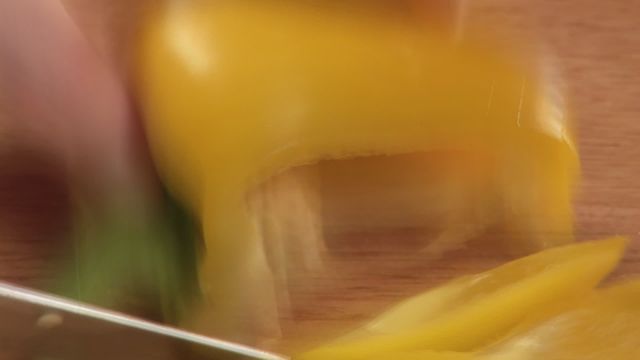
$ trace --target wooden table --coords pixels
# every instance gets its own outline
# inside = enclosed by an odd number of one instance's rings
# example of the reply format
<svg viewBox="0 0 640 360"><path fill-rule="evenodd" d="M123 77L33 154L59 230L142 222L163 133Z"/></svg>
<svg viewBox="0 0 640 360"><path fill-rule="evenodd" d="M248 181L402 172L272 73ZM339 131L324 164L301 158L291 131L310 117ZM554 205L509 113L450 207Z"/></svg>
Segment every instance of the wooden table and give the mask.
<svg viewBox="0 0 640 360"><path fill-rule="evenodd" d="M633 240L624 262L614 277L640 274L640 242L637 238L640 231L640 90L640 2L633 0L602 1L596 0L470 0L470 15L509 25L515 31L534 34L546 44L557 57L569 89L571 108L577 120L583 168L583 180L577 204L578 234L579 239L592 239L614 234L630 235ZM49 241L51 234L64 234L64 218L57 216L66 206L56 186L50 186L41 180L46 169L38 173L16 173L12 181L0 181L0 213L5 215L0 227L4 234L0 240L0 279L38 287L51 277L51 258L60 254L57 246ZM418 289L426 286L410 276L405 278L390 277L368 290L368 297L363 301L346 292L339 292L320 300L325 304L314 311L298 314L298 320L304 320L307 328L358 322L383 302L408 289ZM433 281L437 282L470 269L485 268L499 262L487 252L477 256L468 256L439 262L430 270ZM356 303L360 312L346 314L340 310ZM23 190L15 191L13 187L18 182Z"/></svg>

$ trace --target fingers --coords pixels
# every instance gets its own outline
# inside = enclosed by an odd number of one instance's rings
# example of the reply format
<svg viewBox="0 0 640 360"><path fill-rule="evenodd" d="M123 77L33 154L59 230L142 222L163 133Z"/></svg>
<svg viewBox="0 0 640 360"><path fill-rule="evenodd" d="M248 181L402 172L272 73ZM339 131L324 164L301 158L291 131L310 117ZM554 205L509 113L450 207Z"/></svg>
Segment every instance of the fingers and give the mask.
<svg viewBox="0 0 640 360"><path fill-rule="evenodd" d="M114 182L125 177L135 124L131 117L130 106L124 88L115 73L94 52L58 1L21 0L17 1L0 1L0 110L4 115L0 122L0 126L21 144L30 146L47 153L65 163L74 171L91 173L101 182Z"/></svg>
<svg viewBox="0 0 640 360"><path fill-rule="evenodd" d="M69 14L88 40L97 51L101 57L105 59L122 73L126 70L128 47L134 36L134 32L142 12L152 1L148 0L61 0L64 6Z"/></svg>

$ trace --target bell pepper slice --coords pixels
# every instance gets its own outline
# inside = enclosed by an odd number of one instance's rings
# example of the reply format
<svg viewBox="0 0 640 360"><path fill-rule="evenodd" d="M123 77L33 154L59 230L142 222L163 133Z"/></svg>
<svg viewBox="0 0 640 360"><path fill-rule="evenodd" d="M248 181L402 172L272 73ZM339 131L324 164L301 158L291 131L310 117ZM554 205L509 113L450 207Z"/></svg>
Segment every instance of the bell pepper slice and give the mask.
<svg viewBox="0 0 640 360"><path fill-rule="evenodd" d="M197 316L197 331L234 338L229 332L246 333L248 324L273 314L271 277L257 220L247 204L247 193L260 183L287 169L328 159L341 159L402 154L448 149L485 153L497 165L487 170L491 184L479 191L495 191L514 219L513 229L520 234L546 234L519 244L528 250L564 243L572 238L571 196L578 169L578 159L567 118L536 69L494 46L469 39L453 47L449 38L402 13L375 11L364 6L351 11L339 6L324 6L315 2L242 0L213 2L193 1L170 2L151 13L141 31L137 56L137 93L145 118L148 138L160 172L171 188L201 219L207 251L199 275L206 309ZM443 241L462 243L465 239L452 237ZM263 299L257 307L254 298Z"/></svg>
<svg viewBox="0 0 640 360"><path fill-rule="evenodd" d="M463 277L411 299L390 310L360 330L344 338L301 355L299 359L310 360L323 359L346 360L368 359L374 356L394 352L406 352L422 350L445 351L470 351L489 344L506 335L509 330L534 313L543 312L559 303L588 294L616 265L622 256L626 241L618 237L600 241L586 242L551 249L516 260L489 271L475 275Z"/></svg>
<svg viewBox="0 0 640 360"><path fill-rule="evenodd" d="M640 281L632 280L597 291L587 299L530 329L517 335L492 349L479 354L478 358L490 360L523 360L546 359L552 360L571 359L605 359L628 360L640 358L640 349L637 344L640 337Z"/></svg>

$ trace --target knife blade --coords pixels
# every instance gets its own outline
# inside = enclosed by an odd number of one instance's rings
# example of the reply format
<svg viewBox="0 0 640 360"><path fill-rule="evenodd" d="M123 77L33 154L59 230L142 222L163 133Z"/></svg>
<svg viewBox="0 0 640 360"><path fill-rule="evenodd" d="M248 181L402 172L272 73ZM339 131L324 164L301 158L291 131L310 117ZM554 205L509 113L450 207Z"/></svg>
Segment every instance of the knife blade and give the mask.
<svg viewBox="0 0 640 360"><path fill-rule="evenodd" d="M0 282L0 359L66 360L107 359L165 360L184 359L204 360L213 359L287 360L283 356L227 341L208 337L151 322L120 313Z"/></svg>

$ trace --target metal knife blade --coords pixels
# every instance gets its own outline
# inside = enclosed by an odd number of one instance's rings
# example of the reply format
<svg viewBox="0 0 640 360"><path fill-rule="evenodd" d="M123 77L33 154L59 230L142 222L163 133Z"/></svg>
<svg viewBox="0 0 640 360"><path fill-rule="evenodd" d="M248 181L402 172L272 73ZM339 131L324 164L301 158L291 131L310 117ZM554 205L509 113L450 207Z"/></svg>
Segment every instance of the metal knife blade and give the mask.
<svg viewBox="0 0 640 360"><path fill-rule="evenodd" d="M237 359L286 360L286 357L230 342L203 336L143 320L134 317L0 282L0 359L66 360L107 359L163 360L186 359Z"/></svg>

